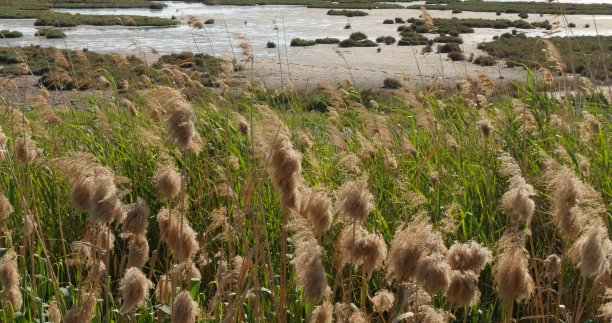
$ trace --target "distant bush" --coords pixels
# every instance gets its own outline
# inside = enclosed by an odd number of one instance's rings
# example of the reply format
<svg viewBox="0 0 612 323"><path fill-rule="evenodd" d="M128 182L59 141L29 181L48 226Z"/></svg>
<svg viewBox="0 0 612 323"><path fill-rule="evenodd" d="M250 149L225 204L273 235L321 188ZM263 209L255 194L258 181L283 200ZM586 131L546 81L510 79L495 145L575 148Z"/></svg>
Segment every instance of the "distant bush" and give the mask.
<svg viewBox="0 0 612 323"><path fill-rule="evenodd" d="M454 9L453 11L452 9L452 14L458 14L462 13L462 10L460 10Z"/></svg>
<svg viewBox="0 0 612 323"><path fill-rule="evenodd" d="M327 15L333 15L350 17L359 16L366 16L369 14L368 13L363 11L357 10L338 10L332 9L327 12Z"/></svg>
<svg viewBox="0 0 612 323"><path fill-rule="evenodd" d="M502 14L502 13L498 11L499 12L496 12L497 17L498 16L501 16Z"/></svg>
<svg viewBox="0 0 612 323"><path fill-rule="evenodd" d="M359 41L367 39L367 35L361 32L353 32L349 37L349 39L356 41Z"/></svg>
<svg viewBox="0 0 612 323"><path fill-rule="evenodd" d="M403 34L401 39L398 41L397 45L400 46L410 46L425 45L428 43L428 39L422 35L413 32L411 33Z"/></svg>
<svg viewBox="0 0 612 323"><path fill-rule="evenodd" d="M465 59L465 57L463 53L458 51L455 51L448 53L447 57L451 59L453 61L464 61Z"/></svg>
<svg viewBox="0 0 612 323"><path fill-rule="evenodd" d="M344 26L344 29L351 29L351 24L348 24Z"/></svg>
<svg viewBox="0 0 612 323"><path fill-rule="evenodd" d="M328 37L324 38L319 38L315 39L315 43L318 44L336 44L340 43L340 40L337 38L333 38Z"/></svg>
<svg viewBox="0 0 612 323"><path fill-rule="evenodd" d="M39 29L35 34L35 36L40 36L45 37L49 39L54 39L65 38L66 34L60 30L53 28L42 28L44 29Z"/></svg>
<svg viewBox="0 0 612 323"><path fill-rule="evenodd" d="M213 19L208 19L206 20L205 20L204 24L214 24L215 22L215 20Z"/></svg>
<svg viewBox="0 0 612 323"><path fill-rule="evenodd" d="M403 26L399 26L397 29L398 32L409 31L411 31L412 30L410 26L408 25L402 25Z"/></svg>
<svg viewBox="0 0 612 323"><path fill-rule="evenodd" d="M404 19L400 18L402 17L397 17L395 18L394 19L395 23L405 23Z"/></svg>
<svg viewBox="0 0 612 323"><path fill-rule="evenodd" d="M383 82L383 87L389 89L399 89L403 87L400 81L396 79L387 77L389 78L385 78Z"/></svg>
<svg viewBox="0 0 612 323"><path fill-rule="evenodd" d="M431 53L433 51L432 47L433 46L428 44L424 47L423 48L421 51L422 54L429 53Z"/></svg>
<svg viewBox="0 0 612 323"><path fill-rule="evenodd" d="M522 19L526 19L528 18L528 14L526 13L519 13L519 14L518 16Z"/></svg>
<svg viewBox="0 0 612 323"><path fill-rule="evenodd" d="M474 59L473 62L475 64L483 66L492 66L496 64L496 59L490 56L486 56L482 55Z"/></svg>
<svg viewBox="0 0 612 323"><path fill-rule="evenodd" d="M574 23L569 23L568 26L570 28L575 28L576 26L576 24Z"/></svg>
<svg viewBox="0 0 612 323"><path fill-rule="evenodd" d="M379 36L381 37L377 37L376 40L377 43L385 43L386 45L390 45L396 43L396 41L395 37L389 36Z"/></svg>
<svg viewBox="0 0 612 323"><path fill-rule="evenodd" d="M318 94L313 96L307 101L306 106L306 111L328 112L328 108L330 104L329 102L329 98L325 95L321 94Z"/></svg>
<svg viewBox="0 0 612 323"><path fill-rule="evenodd" d="M315 41L311 40L307 40L299 38L295 38L291 40L290 45L290 46L295 47L300 47L311 46L315 45Z"/></svg>
<svg viewBox="0 0 612 323"><path fill-rule="evenodd" d="M6 30L0 30L0 38L18 38L23 37L23 34L21 32L17 31L12 31L8 30L4 29Z"/></svg>
<svg viewBox="0 0 612 323"><path fill-rule="evenodd" d="M460 46L458 45L460 44L452 43L446 43L446 44L438 46L437 51L437 53L443 53L460 52L462 51Z"/></svg>
<svg viewBox="0 0 612 323"><path fill-rule="evenodd" d="M585 23L584 28L590 28L590 24L586 24Z"/></svg>
<svg viewBox="0 0 612 323"><path fill-rule="evenodd" d="M160 10L166 7L166 5L162 3L152 3L149 5L149 9L154 10Z"/></svg>
<svg viewBox="0 0 612 323"><path fill-rule="evenodd" d="M441 35L433 39L434 42L439 43L454 43L461 44L463 43L463 39L460 37L456 37L444 35Z"/></svg>
<svg viewBox="0 0 612 323"><path fill-rule="evenodd" d="M276 48L276 44L274 42L270 41L268 41L266 45L267 48Z"/></svg>
<svg viewBox="0 0 612 323"><path fill-rule="evenodd" d="M394 24L394 20L390 19L385 19L383 22L383 24Z"/></svg>
<svg viewBox="0 0 612 323"><path fill-rule="evenodd" d="M347 48L348 47L374 47L378 46L376 43L370 40L364 39L366 40L357 41L349 38L344 40L339 43L339 47Z"/></svg>

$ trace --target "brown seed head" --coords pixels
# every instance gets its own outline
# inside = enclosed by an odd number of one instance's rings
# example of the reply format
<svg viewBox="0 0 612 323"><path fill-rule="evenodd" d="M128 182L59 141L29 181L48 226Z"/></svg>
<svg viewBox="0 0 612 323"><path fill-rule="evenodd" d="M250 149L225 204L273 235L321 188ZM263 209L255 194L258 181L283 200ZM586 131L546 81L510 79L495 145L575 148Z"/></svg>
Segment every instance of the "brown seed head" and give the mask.
<svg viewBox="0 0 612 323"><path fill-rule="evenodd" d="M337 202L340 212L345 219L352 222L362 223L366 221L367 217L374 207L373 196L367 189L367 181L363 179L358 182L352 181L347 182L339 189L338 196L338 202Z"/></svg>
<svg viewBox="0 0 612 323"><path fill-rule="evenodd" d="M172 164L164 164L157 169L155 176L155 184L157 192L165 199L170 200L177 196L181 188L181 180L180 176Z"/></svg>
<svg viewBox="0 0 612 323"><path fill-rule="evenodd" d="M182 218L173 210L171 214L167 209L164 208L158 213L157 218L160 228L160 237L180 260L188 260L193 259L197 252L199 247L197 240L197 234L191 227L188 221L185 217Z"/></svg>
<svg viewBox="0 0 612 323"><path fill-rule="evenodd" d="M513 246L508 250L504 251L500 256L495 267L496 271L495 277L497 284L498 295L503 301L511 302L529 299L533 293L534 285L533 281L529 273L527 254L525 248Z"/></svg>
<svg viewBox="0 0 612 323"><path fill-rule="evenodd" d="M127 212L126 217L123 223L123 228L125 232L130 233L136 235L146 235L147 231L150 213L149 207L146 202L142 198L138 198L134 204L130 206L130 208Z"/></svg>
<svg viewBox="0 0 612 323"><path fill-rule="evenodd" d="M144 267L149 258L149 245L146 236L142 235L131 235L128 242L128 249L127 268L135 267L140 268Z"/></svg>
<svg viewBox="0 0 612 323"><path fill-rule="evenodd" d="M10 215L14 212L14 209L7 197L2 193L0 193L0 220L2 223L6 223L6 221Z"/></svg>
<svg viewBox="0 0 612 323"><path fill-rule="evenodd" d="M474 241L470 241L469 243L463 243L455 242L448 251L447 260L452 270L467 271L471 271L477 274L479 274L490 260L490 253L485 247Z"/></svg>
<svg viewBox="0 0 612 323"><path fill-rule="evenodd" d="M310 317L309 323L332 323L333 306L328 302L326 302L322 304L317 306L313 311Z"/></svg>
<svg viewBox="0 0 612 323"><path fill-rule="evenodd" d="M199 310L198 305L192 298L189 292L183 291L177 295L174 301L172 308L172 323L195 323Z"/></svg>
<svg viewBox="0 0 612 323"><path fill-rule="evenodd" d="M478 281L478 276L474 273L470 271L461 271L455 270L451 276L451 281L445 295L447 300L456 307L460 307L467 306L472 307L478 303L480 296L480 292L477 285Z"/></svg>
<svg viewBox="0 0 612 323"><path fill-rule="evenodd" d="M302 201L300 204L300 214L309 221L314 231L318 233L326 232L331 226L332 218L331 201L327 195L321 192L312 191L302 195Z"/></svg>
<svg viewBox="0 0 612 323"><path fill-rule="evenodd" d="M145 276L141 270L134 267L128 269L119 283L119 293L123 301L121 308L121 314L130 313L144 303L148 298L150 289L154 288L154 284Z"/></svg>
<svg viewBox="0 0 612 323"><path fill-rule="evenodd" d="M395 301L395 297L393 293L385 289L384 289L377 292L375 296L371 299L374 310L374 312L378 313L382 313L387 311L391 309Z"/></svg>
<svg viewBox="0 0 612 323"><path fill-rule="evenodd" d="M428 293L433 295L439 293L444 292L449 288L451 269L442 254L436 253L431 255L425 256L419 259L416 269L416 283L428 292Z"/></svg>

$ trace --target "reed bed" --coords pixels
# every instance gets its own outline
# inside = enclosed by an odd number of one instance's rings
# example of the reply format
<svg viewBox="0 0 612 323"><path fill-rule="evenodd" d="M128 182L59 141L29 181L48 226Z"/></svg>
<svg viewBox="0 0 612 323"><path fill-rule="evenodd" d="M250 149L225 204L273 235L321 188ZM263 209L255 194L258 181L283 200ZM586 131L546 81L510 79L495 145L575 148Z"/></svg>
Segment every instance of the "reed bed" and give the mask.
<svg viewBox="0 0 612 323"><path fill-rule="evenodd" d="M25 91L7 83L0 101L0 136L1 316L4 322L196 322L236 321L325 322L492 322L520 320L555 321L611 320L610 218L612 191L610 164L609 89L590 84L571 93L562 87L565 75L543 86L529 70L527 81L502 90L484 74L464 81L457 91L436 83L419 91L410 85L378 93L356 89L351 81L340 87L323 86L314 94L302 95L291 87L275 90L251 81L235 92L227 85L235 67L229 61L208 89L178 68L168 71L166 83L135 75L141 82L119 87L110 74L94 78L92 87L113 95L88 98L83 92L79 108L60 106L46 90ZM318 109L311 109L310 99L316 96ZM241 46L249 60L249 46ZM550 56L561 67L562 58Z"/></svg>

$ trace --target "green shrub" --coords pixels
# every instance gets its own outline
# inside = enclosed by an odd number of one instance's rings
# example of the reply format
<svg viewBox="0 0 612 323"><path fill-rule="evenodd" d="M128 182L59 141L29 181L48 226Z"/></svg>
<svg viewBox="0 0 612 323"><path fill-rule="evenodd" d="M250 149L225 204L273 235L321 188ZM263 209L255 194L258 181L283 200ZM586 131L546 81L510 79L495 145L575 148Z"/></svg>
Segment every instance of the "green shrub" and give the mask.
<svg viewBox="0 0 612 323"><path fill-rule="evenodd" d="M327 15L333 15L351 17L363 16L367 16L369 14L368 13L363 11L357 10L336 10L332 9L327 12Z"/></svg>
<svg viewBox="0 0 612 323"><path fill-rule="evenodd" d="M390 19L385 19L383 22L383 24L393 24L395 23L394 20Z"/></svg>
<svg viewBox="0 0 612 323"><path fill-rule="evenodd" d="M315 41L311 40L307 40L299 38L295 38L291 40L290 45L290 46L295 47L300 47L311 46L315 45Z"/></svg>
<svg viewBox="0 0 612 323"><path fill-rule="evenodd" d="M66 34L60 30L53 28L43 28L38 30L35 34L35 36L40 36L45 37L49 39L54 39L65 38Z"/></svg>
<svg viewBox="0 0 612 323"><path fill-rule="evenodd" d="M453 61L464 61L465 59L465 57L463 53L458 51L455 51L448 53L447 57L451 59Z"/></svg>
<svg viewBox="0 0 612 323"><path fill-rule="evenodd" d="M17 31L12 31L8 30L4 29L6 30L0 30L0 38L18 38L23 37L23 34L21 32Z"/></svg>
<svg viewBox="0 0 612 323"><path fill-rule="evenodd" d="M394 19L395 23L405 23L404 19L403 19L400 17L395 17Z"/></svg>
<svg viewBox="0 0 612 323"><path fill-rule="evenodd" d="M268 41L266 45L267 48L276 48L276 44L274 42L270 41Z"/></svg>
<svg viewBox="0 0 612 323"><path fill-rule="evenodd" d="M344 26L344 29L351 29L351 24L348 24Z"/></svg>
<svg viewBox="0 0 612 323"><path fill-rule="evenodd" d="M364 39L366 40L357 41L349 38L344 40L339 43L339 47L344 47L342 48L351 47L374 47L378 46L376 43L370 40Z"/></svg>
<svg viewBox="0 0 612 323"><path fill-rule="evenodd" d="M386 77L383 82L383 87L389 89L399 89L403 87L400 81L394 78Z"/></svg>
<svg viewBox="0 0 612 323"><path fill-rule="evenodd" d="M315 43L318 44L336 44L340 43L340 40L337 38L333 38L328 37L324 38L319 38L315 39Z"/></svg>
<svg viewBox="0 0 612 323"><path fill-rule="evenodd" d="M213 19L208 19L206 20L205 20L204 24L214 24L215 22L215 20Z"/></svg>
<svg viewBox="0 0 612 323"><path fill-rule="evenodd" d="M445 53L456 52L460 52L462 51L460 46L456 43L446 43L446 44L438 46L437 51L437 53Z"/></svg>
<svg viewBox="0 0 612 323"><path fill-rule="evenodd" d="M526 19L528 18L528 14L526 13L519 13L519 14L518 16L522 19Z"/></svg>
<svg viewBox="0 0 612 323"><path fill-rule="evenodd" d="M574 23L569 23L568 26L570 28L575 28L576 26L576 24Z"/></svg>
<svg viewBox="0 0 612 323"><path fill-rule="evenodd" d="M408 34L403 34L401 39L398 41L397 45L400 46L410 46L425 45L428 43L428 39L422 35L413 32Z"/></svg>
<svg viewBox="0 0 612 323"><path fill-rule="evenodd" d="M353 32L349 37L349 39L356 41L359 41L367 39L367 35L361 32Z"/></svg>
<svg viewBox="0 0 612 323"><path fill-rule="evenodd" d="M452 14L459 14L463 12L462 10L454 9L453 11L452 9Z"/></svg>
<svg viewBox="0 0 612 323"><path fill-rule="evenodd" d="M306 106L306 110L309 111L324 112L322 113L328 112L328 108L330 104L329 101L329 97L323 94L318 94L313 96L307 101Z"/></svg>
<svg viewBox="0 0 612 323"><path fill-rule="evenodd" d="M149 9L154 10L160 10L166 7L166 5L162 3L152 3L149 5Z"/></svg>
<svg viewBox="0 0 612 323"><path fill-rule="evenodd" d="M473 63L478 65L485 66L494 66L496 63L496 59L490 56L487 56L481 55L479 56L473 60Z"/></svg>
<svg viewBox="0 0 612 323"><path fill-rule="evenodd" d="M463 43L463 39L460 37L456 37L444 35L441 35L433 39L434 42L439 43L454 43L461 44Z"/></svg>

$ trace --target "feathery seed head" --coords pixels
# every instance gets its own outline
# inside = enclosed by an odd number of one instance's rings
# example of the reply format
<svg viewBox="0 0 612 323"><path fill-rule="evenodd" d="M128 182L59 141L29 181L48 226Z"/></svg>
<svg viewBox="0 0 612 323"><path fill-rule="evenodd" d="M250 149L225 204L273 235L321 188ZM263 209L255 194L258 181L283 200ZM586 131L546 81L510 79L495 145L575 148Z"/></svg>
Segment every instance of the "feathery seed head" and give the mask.
<svg viewBox="0 0 612 323"><path fill-rule="evenodd" d="M188 260L193 259L197 252L199 247L197 240L197 234L191 227L186 218L181 219L174 209L171 214L169 210L164 208L158 213L157 218L160 228L160 237L180 260Z"/></svg>
<svg viewBox="0 0 612 323"><path fill-rule="evenodd" d="M302 200L300 204L300 214L309 221L314 231L318 233L326 232L331 227L332 219L331 201L325 193L319 192L311 191L305 194L302 194Z"/></svg>
<svg viewBox="0 0 612 323"><path fill-rule="evenodd" d="M497 283L498 296L504 301L511 302L530 299L534 289L534 284L529 272L527 254L523 247L514 246L507 250L504 250L497 261L495 278Z"/></svg>
<svg viewBox="0 0 612 323"><path fill-rule="evenodd" d="M450 283L450 277L451 269L442 254L437 253L422 257L418 260L416 268L416 283L428 292L428 293L433 295L441 292L445 292L448 288Z"/></svg>
<svg viewBox="0 0 612 323"><path fill-rule="evenodd" d="M192 298L188 291L183 291L177 295L174 301L172 308L172 323L195 323L199 310L198 305Z"/></svg>
<svg viewBox="0 0 612 323"><path fill-rule="evenodd" d="M2 223L6 223L6 221L10 215L14 212L14 209L7 197L2 193L0 193L0 220Z"/></svg>
<svg viewBox="0 0 612 323"><path fill-rule="evenodd" d="M128 249L127 268L135 267L140 268L144 267L149 258L149 245L146 236L142 235L130 235L128 242Z"/></svg>
<svg viewBox="0 0 612 323"><path fill-rule="evenodd" d="M331 303L327 302L324 303L315 307L311 314L309 322L312 323L332 323L333 321L332 317L333 311L333 307Z"/></svg>
<svg viewBox="0 0 612 323"><path fill-rule="evenodd" d="M353 222L362 223L366 221L367 217L374 207L373 196L367 189L367 181L363 179L358 182L352 181L347 182L339 189L338 196L338 205L340 212L348 221Z"/></svg>
<svg viewBox="0 0 612 323"><path fill-rule="evenodd" d="M393 293L385 289L378 291L375 296L371 299L375 313L382 313L387 311L392 308L395 301L395 297Z"/></svg>
<svg viewBox="0 0 612 323"><path fill-rule="evenodd" d="M153 284L143 273L140 269L133 267L128 269L119 283L119 293L123 301L121 308L121 313L129 313L144 303L148 299L150 289L154 288Z"/></svg>
<svg viewBox="0 0 612 323"><path fill-rule="evenodd" d="M123 222L123 228L125 232L130 233L136 235L146 235L149 221L150 211L148 206L145 200L139 197L135 203L131 205L129 210L127 212L125 220Z"/></svg>
<svg viewBox="0 0 612 323"><path fill-rule="evenodd" d="M445 295L447 300L456 307L460 307L467 306L472 307L478 303L480 296L480 292L477 285L478 281L478 276L471 271L462 271L454 270L451 276L450 284Z"/></svg>
<svg viewBox="0 0 612 323"><path fill-rule="evenodd" d="M179 174L176 170L174 166L169 163L160 166L157 170L155 176L155 184L157 192L165 199L170 200L177 196L181 188L181 178Z"/></svg>
<svg viewBox="0 0 612 323"><path fill-rule="evenodd" d="M452 270L467 271L471 271L478 274L482 271L491 258L489 251L482 245L474 241L470 241L469 243L463 243L455 242L448 251L447 260Z"/></svg>

